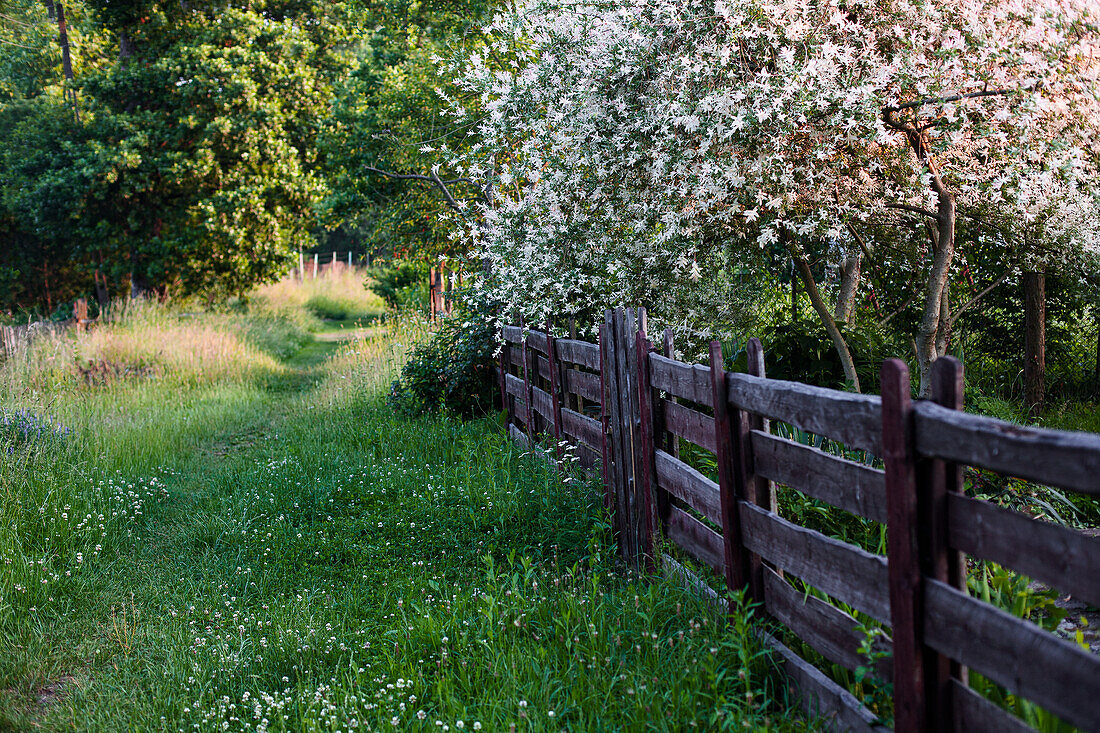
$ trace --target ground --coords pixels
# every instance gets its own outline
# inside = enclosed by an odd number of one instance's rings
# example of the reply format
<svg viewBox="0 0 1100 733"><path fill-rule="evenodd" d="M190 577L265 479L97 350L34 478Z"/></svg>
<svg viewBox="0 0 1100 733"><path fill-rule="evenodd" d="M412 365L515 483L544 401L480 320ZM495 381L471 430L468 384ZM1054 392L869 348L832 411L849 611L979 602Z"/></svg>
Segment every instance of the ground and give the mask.
<svg viewBox="0 0 1100 733"><path fill-rule="evenodd" d="M68 431L12 445L0 470L4 521L0 526L0 730L459 730L803 729L788 710L773 664L745 626L724 631L701 602L672 582L633 577L611 558L596 488L575 477L564 477L507 443L494 419L410 418L395 414L384 398L406 348L424 333L421 324L318 325L304 336L269 314L134 314L85 341L41 346L32 363L5 366L4 399L56 417ZM93 356L126 369L92 380L81 377L80 366Z"/></svg>

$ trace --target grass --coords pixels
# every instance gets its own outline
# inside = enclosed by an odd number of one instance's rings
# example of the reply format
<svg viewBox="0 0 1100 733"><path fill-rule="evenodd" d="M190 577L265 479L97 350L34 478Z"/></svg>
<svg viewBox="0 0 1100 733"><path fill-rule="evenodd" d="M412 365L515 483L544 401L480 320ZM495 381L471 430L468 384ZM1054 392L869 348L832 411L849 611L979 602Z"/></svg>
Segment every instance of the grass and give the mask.
<svg viewBox="0 0 1100 733"><path fill-rule="evenodd" d="M407 348L425 333L415 321L387 322L346 341L317 341L310 333L309 294L283 283L231 312L186 315L145 304L129 308L91 336L37 342L31 354L0 366L0 406L25 409L65 426L0 445L0 730L475 730L808 729L790 713L773 661L750 633L748 608L733 629L722 628L693 595L669 581L626 574L608 550L598 488L558 474L505 440L496 421L398 417L387 407L384 396ZM358 314L373 307L360 284L360 299ZM88 376L88 363L112 365Z"/></svg>

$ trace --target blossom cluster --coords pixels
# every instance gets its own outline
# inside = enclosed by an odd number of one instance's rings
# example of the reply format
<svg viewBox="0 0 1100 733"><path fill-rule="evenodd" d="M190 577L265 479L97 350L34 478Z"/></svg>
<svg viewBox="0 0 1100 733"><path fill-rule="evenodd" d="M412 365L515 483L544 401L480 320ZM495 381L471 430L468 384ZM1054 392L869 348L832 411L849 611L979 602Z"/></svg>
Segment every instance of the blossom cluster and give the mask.
<svg viewBox="0 0 1100 733"><path fill-rule="evenodd" d="M455 76L461 93L449 99L451 115L478 140L464 153L443 152L450 166L485 186L490 198L456 227L489 275L480 285L484 297L540 323L550 313L577 313L639 301L665 317L714 308L724 293L697 284L738 267L738 252L779 246L784 237L812 241L838 258L855 249L850 227L865 222L897 221L900 209L936 210L933 178L942 176L958 201L1009 228L1038 221L1043 236L1071 249L1100 251L1100 205L1097 200L1098 19L1084 0L827 0L816 4L787 0L624 0L525 0L499 13L485 29L486 46L442 66L442 73Z"/></svg>

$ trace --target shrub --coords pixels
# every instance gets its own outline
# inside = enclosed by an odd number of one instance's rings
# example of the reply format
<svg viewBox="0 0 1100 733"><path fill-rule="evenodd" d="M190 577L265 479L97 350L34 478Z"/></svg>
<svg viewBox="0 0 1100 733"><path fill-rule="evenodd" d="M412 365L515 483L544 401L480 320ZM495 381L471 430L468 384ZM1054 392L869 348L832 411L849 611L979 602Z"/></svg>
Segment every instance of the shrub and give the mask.
<svg viewBox="0 0 1100 733"><path fill-rule="evenodd" d="M427 340L414 348L391 392L391 403L402 412L411 415L448 410L465 417L486 414L491 408L493 391L492 358L495 347L494 329L486 316L478 313L458 313L443 320L442 326Z"/></svg>
<svg viewBox="0 0 1100 733"><path fill-rule="evenodd" d="M426 302L428 295L427 271L423 264L405 260L394 260L374 267L369 271L370 279L366 287L383 299L388 307L394 310L400 310L410 306Z"/></svg>

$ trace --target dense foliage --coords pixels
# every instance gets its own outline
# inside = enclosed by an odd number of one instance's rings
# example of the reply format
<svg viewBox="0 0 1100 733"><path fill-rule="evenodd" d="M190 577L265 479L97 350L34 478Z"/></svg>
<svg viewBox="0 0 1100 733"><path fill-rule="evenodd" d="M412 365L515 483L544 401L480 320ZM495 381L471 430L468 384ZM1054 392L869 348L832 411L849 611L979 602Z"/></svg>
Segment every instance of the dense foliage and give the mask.
<svg viewBox="0 0 1100 733"><path fill-rule="evenodd" d="M486 415L494 405L493 355L496 350L495 330L491 321L486 315L477 313L458 313L443 320L442 326L427 339L412 350L398 380L393 383L390 402L407 414L436 413L445 410L465 417Z"/></svg>
<svg viewBox="0 0 1100 733"><path fill-rule="evenodd" d="M447 156L466 176L491 188L490 201L469 205L479 215L463 220L462 232L492 275L482 281L484 298L524 311L532 321L624 302L644 302L661 323L722 326L723 292L699 284L759 263L774 248L790 257L849 378L859 388L854 364L839 325L852 320L862 270L892 270L892 281L911 290L912 338L922 378L935 357L946 352L960 299L949 287L961 272L958 254L986 239L995 242L1002 262L1022 267L1071 263L1100 251L1096 137L1100 129L1097 45L1099 20L1088 3L1070 1L1038 5L1003 0L788 3L763 0L632 0L611 5L532 0L502 11L487 29L490 51L474 50L448 67L460 80L450 111L457 124L472 124L480 134L476 146ZM835 288L825 288L812 270L822 260L838 271Z"/></svg>
<svg viewBox="0 0 1100 733"><path fill-rule="evenodd" d="M47 309L81 294L106 299L129 293L233 295L285 273L297 251L336 240L346 249L423 260L450 248L439 215L443 193L429 181L407 181L386 176L423 168L416 140L433 138L438 105L432 92L437 80L431 58L486 10L476 2L441 9L400 0L369 5L291 0L261 0L244 4L77 0L68 5L34 0L1 0L0 5L0 141L0 309Z"/></svg>

